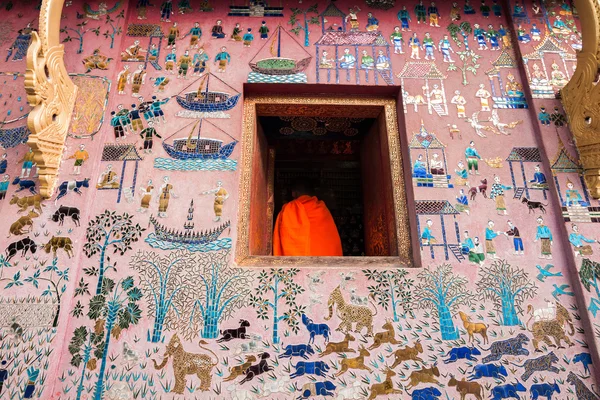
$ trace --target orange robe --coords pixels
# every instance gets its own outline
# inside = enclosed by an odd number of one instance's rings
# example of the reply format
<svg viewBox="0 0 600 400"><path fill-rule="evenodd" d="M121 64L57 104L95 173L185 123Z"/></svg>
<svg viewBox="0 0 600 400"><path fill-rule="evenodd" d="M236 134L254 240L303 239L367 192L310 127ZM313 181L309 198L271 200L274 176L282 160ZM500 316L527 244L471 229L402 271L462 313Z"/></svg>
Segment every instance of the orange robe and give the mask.
<svg viewBox="0 0 600 400"><path fill-rule="evenodd" d="M342 256L342 246L338 231L332 216L324 202L310 196L300 196L300 197L284 205L276 220L273 239L273 256Z"/></svg>

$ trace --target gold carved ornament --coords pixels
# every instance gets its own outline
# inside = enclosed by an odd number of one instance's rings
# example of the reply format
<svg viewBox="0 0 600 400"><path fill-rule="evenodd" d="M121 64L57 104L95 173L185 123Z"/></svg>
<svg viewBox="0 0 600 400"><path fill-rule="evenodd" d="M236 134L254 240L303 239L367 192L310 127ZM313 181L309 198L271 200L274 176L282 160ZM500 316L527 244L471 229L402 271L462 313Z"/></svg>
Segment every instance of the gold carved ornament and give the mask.
<svg viewBox="0 0 600 400"><path fill-rule="evenodd" d="M51 197L57 184L57 178L69 126L75 102L77 87L69 77L64 64L64 47L60 41L60 23L64 0L43 0L40 12L38 32L32 31L32 38L27 55L27 67L25 77L25 87L29 104L32 108L27 121L28 127L31 133L27 142L34 152L34 162L37 166L40 184L40 192L43 197L47 198Z"/></svg>
<svg viewBox="0 0 600 400"><path fill-rule="evenodd" d="M582 49L577 55L577 68L569 83L561 91L562 102L568 117L570 128L574 136L584 170L584 178L591 195L595 198L600 198L600 83L598 82L600 74L600 0L575 0L581 25L582 39Z"/></svg>

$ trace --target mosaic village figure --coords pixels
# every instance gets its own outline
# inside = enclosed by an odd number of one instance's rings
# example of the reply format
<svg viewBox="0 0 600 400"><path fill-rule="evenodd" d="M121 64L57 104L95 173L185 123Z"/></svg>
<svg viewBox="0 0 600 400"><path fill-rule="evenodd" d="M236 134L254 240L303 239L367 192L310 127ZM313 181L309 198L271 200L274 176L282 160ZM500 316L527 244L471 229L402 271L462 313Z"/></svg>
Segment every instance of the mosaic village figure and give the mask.
<svg viewBox="0 0 600 400"><path fill-rule="evenodd" d="M479 50L487 50L488 48L487 44L486 31L482 28L481 28L479 24L474 24L473 27L473 35L475 40L478 44L479 48Z"/></svg>
<svg viewBox="0 0 600 400"><path fill-rule="evenodd" d="M422 232L421 237L422 245L426 246L427 245L435 244L437 243L437 239L433 236L432 231L433 222L430 218L426 220L426 225Z"/></svg>
<svg viewBox="0 0 600 400"><path fill-rule="evenodd" d="M394 47L394 54L404 54L403 49L403 34L401 33L401 29L399 26L395 26L394 31L390 36L390 40Z"/></svg>
<svg viewBox="0 0 600 400"><path fill-rule="evenodd" d="M424 60L435 60L434 51L436 48L434 41L431 37L430 33L426 32L422 43L422 47L421 47L425 52Z"/></svg>
<svg viewBox="0 0 600 400"><path fill-rule="evenodd" d="M457 166L458 168L454 170L457 176L454 181L456 186L463 186L470 187L468 180L468 172L464 165L463 161L458 161Z"/></svg>
<svg viewBox="0 0 600 400"><path fill-rule="evenodd" d="M199 48L199 41L202 35L202 31L198 22L195 22L193 27L190 30L182 39L184 39L188 36L190 36L190 40L189 47L193 49L195 49Z"/></svg>
<svg viewBox="0 0 600 400"><path fill-rule="evenodd" d="M452 5L450 12L450 18L452 22L460 21L461 19L461 13L460 8L456 2L453 2Z"/></svg>
<svg viewBox="0 0 600 400"><path fill-rule="evenodd" d="M246 47L251 47L251 45L254 39L254 36L252 32L252 28L247 28L247 32L244 34L242 39L243 41L243 46Z"/></svg>
<svg viewBox="0 0 600 400"><path fill-rule="evenodd" d="M140 111L137 107L136 104L132 104L131 109L128 116L130 121L131 121L131 127L133 131L137 132L139 128L140 131L144 129L141 112Z"/></svg>
<svg viewBox="0 0 600 400"><path fill-rule="evenodd" d="M157 132L154 126L154 121L150 120L152 121L148 121L148 126L140 132L140 137L144 140L143 145L143 149L144 153L148 154L152 153L153 144L153 140L154 136L159 137L157 138L162 138Z"/></svg>
<svg viewBox="0 0 600 400"><path fill-rule="evenodd" d="M409 46L411 50L411 54L410 58L413 59L420 59L419 53L419 49L421 48L420 40L418 39L417 34L415 31L412 36L409 39Z"/></svg>
<svg viewBox="0 0 600 400"><path fill-rule="evenodd" d="M490 194L490 199L496 200L495 201L496 210L499 215L507 215L507 211L506 204L504 196L506 190L514 189L512 186L503 185L500 181L500 176L494 176L494 182L491 187Z"/></svg>
<svg viewBox="0 0 600 400"><path fill-rule="evenodd" d="M465 190L460 188L459 193L456 197L457 202L455 205L456 210L460 212L463 212L469 215L470 211L469 203L468 198L464 191Z"/></svg>
<svg viewBox="0 0 600 400"><path fill-rule="evenodd" d="M495 238L504 233L501 231L495 231L494 229L495 223L489 219L485 232L485 243L486 253L490 258L494 259L498 258L496 254L497 253L496 248L494 241Z"/></svg>
<svg viewBox="0 0 600 400"><path fill-rule="evenodd" d="M135 40L133 44L125 49L121 54L121 60L125 62L138 61L145 61L146 55L142 54L147 51L141 47L139 40ZM127 64L123 68L128 69Z"/></svg>
<svg viewBox="0 0 600 400"><path fill-rule="evenodd" d="M415 7L414 10L418 24L421 24L421 22L426 23L426 8L423 4L423 0L419 0L419 1Z"/></svg>
<svg viewBox="0 0 600 400"><path fill-rule="evenodd" d="M438 50L442 53L443 57L443 62L450 63L454 62L454 61L451 57L451 53L454 53L454 51L449 40L448 35L444 35L442 39L440 41L438 45Z"/></svg>
<svg viewBox="0 0 600 400"><path fill-rule="evenodd" d="M567 178L566 185L566 191L565 193L566 201L565 203L567 207L578 206L582 200L582 196L581 195L577 189L574 189L574 184L568 179Z"/></svg>
<svg viewBox="0 0 600 400"><path fill-rule="evenodd" d="M242 30L240 24L241 23L236 23L233 29L232 33L230 37L231 40L237 42L242 41L242 35L241 37Z"/></svg>
<svg viewBox="0 0 600 400"><path fill-rule="evenodd" d="M162 3L162 4L160 8L161 15L160 17L160 21L163 22L171 22L170 19L172 12L173 9L172 0L167 0Z"/></svg>
<svg viewBox="0 0 600 400"><path fill-rule="evenodd" d="M177 22L174 22L172 26L169 30L169 32L167 36L167 44L166 48L168 49L175 45L176 40L179 39L180 35L180 30Z"/></svg>
<svg viewBox="0 0 600 400"><path fill-rule="evenodd" d="M35 167L33 150L29 147L28 150L20 161L22 163L22 167L21 171L20 178L26 178L30 177L30 174L33 167Z"/></svg>
<svg viewBox="0 0 600 400"><path fill-rule="evenodd" d="M97 182L96 189L117 189L120 187L119 178L117 174L112 170L112 164L108 164L105 170L100 175Z"/></svg>
<svg viewBox="0 0 600 400"><path fill-rule="evenodd" d="M345 48L344 50L344 54L338 59L340 68L345 69L353 69L355 68L356 58L353 54L350 53L350 49L349 48Z"/></svg>
<svg viewBox="0 0 600 400"><path fill-rule="evenodd" d="M536 221L537 223L536 234L534 242L540 241L540 253L539 258L552 259L552 252L551 248L553 243L553 238L552 234L550 230L544 223L543 217L539 216Z"/></svg>
<svg viewBox="0 0 600 400"><path fill-rule="evenodd" d="M459 90L456 90L455 93L450 102L456 105L457 113L457 117L460 118L466 118L466 110L465 106L467 102L466 100Z"/></svg>
<svg viewBox="0 0 600 400"><path fill-rule="evenodd" d="M176 49L177 48L173 47L170 53L166 55L165 60L165 69L166 71L170 71L171 75L175 73L174 67L177 60Z"/></svg>
<svg viewBox="0 0 600 400"><path fill-rule="evenodd" d="M130 113L128 109L124 108L122 104L117 105L117 110L116 116L119 118L121 126L123 127L125 134L127 134L131 131L133 130L131 124Z"/></svg>
<svg viewBox="0 0 600 400"><path fill-rule="evenodd" d="M189 55L189 51L187 49L179 59L177 64L178 66L178 74L177 78L179 79L180 78L187 79L187 73L190 65L192 61L192 59Z"/></svg>
<svg viewBox="0 0 600 400"><path fill-rule="evenodd" d="M202 46L194 55L192 62L193 67L193 71L192 76L198 76L206 71L207 65L208 60L209 62L209 56L205 52Z"/></svg>
<svg viewBox="0 0 600 400"><path fill-rule="evenodd" d="M524 255L524 250L523 241L521 237L519 229L509 220L507 222L509 229L504 233L507 238L513 238L514 255Z"/></svg>
<svg viewBox="0 0 600 400"><path fill-rule="evenodd" d="M112 111L111 114L110 124L113 128L114 135L115 137L115 141L119 142L118 141L125 136L125 130L121 123L121 117L116 115L116 111Z"/></svg>
<svg viewBox="0 0 600 400"><path fill-rule="evenodd" d="M440 27L439 23L439 19L441 19L441 17L439 13L439 11L435 3L436 2L431 2L430 6L428 8L427 12L429 19L430 23L429 21L431 27Z"/></svg>
<svg viewBox="0 0 600 400"><path fill-rule="evenodd" d="M3 153L1 157L0 158L0 174L4 174L7 170L8 166L7 153Z"/></svg>
<svg viewBox="0 0 600 400"><path fill-rule="evenodd" d="M260 38L264 40L266 40L270 31L266 24L266 21L262 21L259 29L258 32L260 34Z"/></svg>
<svg viewBox="0 0 600 400"><path fill-rule="evenodd" d="M112 59L105 56L101 54L99 49L95 49L92 55L86 57L81 61L86 69L85 73L88 73L95 69L104 70L108 70L109 64Z"/></svg>
<svg viewBox="0 0 600 400"><path fill-rule="evenodd" d="M350 8L345 18L345 22L350 24L350 30L353 31L358 31L359 29L358 12L362 11L361 10L357 5L355 8Z"/></svg>
<svg viewBox="0 0 600 400"><path fill-rule="evenodd" d="M151 202L154 189L153 183L152 179L149 179L146 186L141 188L140 187L141 198L140 203L140 207L137 212L143 213L147 212Z"/></svg>
<svg viewBox="0 0 600 400"><path fill-rule="evenodd" d="M17 37L13 43L8 49L8 53L5 62L8 62L12 55L12 61L18 61L22 60L26 57L29 46L31 42L32 33L35 29L31 27L31 23L28 23L26 27L18 31Z"/></svg>
<svg viewBox="0 0 600 400"><path fill-rule="evenodd" d="M410 31L409 24L411 20L410 14L405 5L404 5L400 11L398 12L397 17L401 24L401 31Z"/></svg>
<svg viewBox="0 0 600 400"><path fill-rule="evenodd" d="M475 98L476 97L480 99L481 109L481 111L491 111L489 100L491 96L490 92L486 89L485 88L485 84L481 83L479 86L479 88L475 94Z"/></svg>
<svg viewBox="0 0 600 400"><path fill-rule="evenodd" d="M379 27L379 22L377 18L375 18L371 12L367 12L367 20L366 31L370 32L373 31L377 31Z"/></svg>
<svg viewBox="0 0 600 400"><path fill-rule="evenodd" d="M218 72L224 73L226 70L227 66L231 61L231 57L229 53L228 54L227 49L225 46L221 46L221 50L216 56L214 62L216 65L218 62Z"/></svg>
<svg viewBox="0 0 600 400"><path fill-rule="evenodd" d="M158 209L158 216L162 218L167 218L167 212L169 205L171 197L175 199L178 197L173 190L173 186L168 182L170 181L168 176L163 176L163 183L159 190L159 196L157 200L159 204Z"/></svg>
<svg viewBox="0 0 600 400"><path fill-rule="evenodd" d="M0 200L4 200L6 197L7 192L9 187L10 180L10 176L7 174L5 174L0 182Z"/></svg>
<svg viewBox="0 0 600 400"><path fill-rule="evenodd" d="M80 143L79 147L79 151L78 149L74 154L69 157L69 159L75 159L73 173L75 175L80 175L81 171L81 167L83 166L84 162L88 160L89 158L89 154L87 150L85 150L85 145Z"/></svg>
<svg viewBox="0 0 600 400"><path fill-rule="evenodd" d="M569 242L573 245L575 257L580 256L584 257L593 255L593 251L591 243L599 243L597 239L591 239L586 237L579 232L579 228L576 224L572 224L572 232L569 236Z"/></svg>
<svg viewBox="0 0 600 400"><path fill-rule="evenodd" d="M162 93L170 82L170 78L164 76L160 76L155 78L153 77L150 78L150 81L154 81L153 86L154 87L156 92L158 93Z"/></svg>
<svg viewBox="0 0 600 400"><path fill-rule="evenodd" d="M230 194L222 186L222 182L218 181L215 188L207 191L201 192L201 195L205 195L214 194L214 201L213 208L215 216L213 221L217 222L221 220L224 205L225 201L229 198Z"/></svg>
<svg viewBox="0 0 600 400"><path fill-rule="evenodd" d="M222 21L223 20L217 20L214 26L212 27L211 32L211 36L214 38L221 39L225 38L225 33L223 32Z"/></svg>
<svg viewBox="0 0 600 400"><path fill-rule="evenodd" d="M143 64L140 64L137 70L133 73L131 77L132 85L132 96L134 97L138 97L139 95L140 90L142 86L145 82L146 71Z"/></svg>
<svg viewBox="0 0 600 400"><path fill-rule="evenodd" d="M124 65L123 70L118 73L117 78L117 90L118 94L125 94L125 91L126 85L130 83L130 76L129 65Z"/></svg>

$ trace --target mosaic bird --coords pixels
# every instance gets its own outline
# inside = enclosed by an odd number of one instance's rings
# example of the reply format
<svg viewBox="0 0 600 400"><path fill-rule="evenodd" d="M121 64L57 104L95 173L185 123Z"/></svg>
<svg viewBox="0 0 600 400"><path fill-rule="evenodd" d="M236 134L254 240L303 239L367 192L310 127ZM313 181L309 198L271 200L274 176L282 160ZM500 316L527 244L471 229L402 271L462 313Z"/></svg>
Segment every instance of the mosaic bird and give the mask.
<svg viewBox="0 0 600 400"><path fill-rule="evenodd" d="M551 277L561 277L563 276L562 272L553 273L549 271L555 266L548 264L544 267L539 266L541 265L536 265L536 268L541 272L537 275L537 279L542 282L545 282L545 279Z"/></svg>
<svg viewBox="0 0 600 400"><path fill-rule="evenodd" d="M552 286L556 289L551 293L554 298L558 301L558 297L562 295L573 296L574 296L574 292L566 291L570 286L566 284L559 286L556 283Z"/></svg>

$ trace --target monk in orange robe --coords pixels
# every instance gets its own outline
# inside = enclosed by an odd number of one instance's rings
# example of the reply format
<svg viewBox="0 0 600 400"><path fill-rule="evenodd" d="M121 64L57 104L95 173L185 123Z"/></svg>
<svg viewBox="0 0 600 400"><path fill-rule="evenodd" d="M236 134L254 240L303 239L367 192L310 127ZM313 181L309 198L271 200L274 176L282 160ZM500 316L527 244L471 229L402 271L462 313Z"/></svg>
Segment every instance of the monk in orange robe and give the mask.
<svg viewBox="0 0 600 400"><path fill-rule="evenodd" d="M296 182L293 187L292 192L293 201L286 203L279 214L275 224L273 240L273 256L342 256L342 246L338 231L332 216L325 203L310 193L309 185L305 182Z"/></svg>

